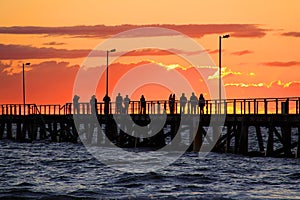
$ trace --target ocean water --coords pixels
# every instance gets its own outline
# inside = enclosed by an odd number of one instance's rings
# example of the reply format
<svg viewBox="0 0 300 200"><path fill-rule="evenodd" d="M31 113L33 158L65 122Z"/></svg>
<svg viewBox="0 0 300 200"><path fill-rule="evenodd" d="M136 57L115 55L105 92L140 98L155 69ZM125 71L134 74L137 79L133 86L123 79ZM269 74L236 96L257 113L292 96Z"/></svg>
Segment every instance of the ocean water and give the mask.
<svg viewBox="0 0 300 200"><path fill-rule="evenodd" d="M123 172L106 166L92 156L82 144L60 143L17 143L5 140L0 142L0 199L7 199L285 199L300 199L300 159L280 158L250 157L228 154L209 153L203 158L194 153L185 153L176 162L157 171L146 173L133 173Z"/></svg>

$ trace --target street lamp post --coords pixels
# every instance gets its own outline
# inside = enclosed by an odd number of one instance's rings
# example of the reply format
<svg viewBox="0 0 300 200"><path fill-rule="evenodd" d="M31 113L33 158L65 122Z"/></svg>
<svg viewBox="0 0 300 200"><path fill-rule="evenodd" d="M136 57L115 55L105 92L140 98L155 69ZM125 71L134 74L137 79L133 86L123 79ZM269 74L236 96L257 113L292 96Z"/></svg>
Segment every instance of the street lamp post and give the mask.
<svg viewBox="0 0 300 200"><path fill-rule="evenodd" d="M222 100L221 95L222 95L221 90L221 74L222 76L221 72L222 68L221 59L221 50L222 52L221 46L221 42L222 38L229 38L230 36L228 33L227 35L219 36L219 104L218 109L219 107L219 114L221 114L221 98Z"/></svg>
<svg viewBox="0 0 300 200"><path fill-rule="evenodd" d="M25 86L25 69L24 69L26 64L27 67L28 65L29 67L30 63L23 63L22 68L22 73L23 87L23 113L25 116L25 111L26 111L25 107L26 103L26 99Z"/></svg>
<svg viewBox="0 0 300 200"><path fill-rule="evenodd" d="M109 52L114 52L117 50L115 49L110 49L112 50L108 50L106 51L107 55L106 53L107 59L107 63L106 67L107 65L106 72L106 96L108 96L108 61L109 63L108 58Z"/></svg>
<svg viewBox="0 0 300 200"><path fill-rule="evenodd" d="M104 100L104 114L108 115L109 114L109 110L110 98L108 95L108 70L109 72L108 67L108 56L110 52L114 52L117 50L115 49L110 49L112 50L107 50L106 53L107 61L106 65L107 63L106 70L106 94L103 100Z"/></svg>

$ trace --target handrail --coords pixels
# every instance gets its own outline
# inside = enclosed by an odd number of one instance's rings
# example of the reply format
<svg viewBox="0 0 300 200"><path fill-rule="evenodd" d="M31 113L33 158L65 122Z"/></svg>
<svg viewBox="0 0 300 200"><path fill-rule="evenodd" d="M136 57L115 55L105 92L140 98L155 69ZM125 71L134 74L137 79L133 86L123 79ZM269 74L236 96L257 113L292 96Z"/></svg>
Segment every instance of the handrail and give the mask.
<svg viewBox="0 0 300 200"><path fill-rule="evenodd" d="M218 99L206 100L205 103L204 113L207 114L300 114L300 97L281 97L277 98L256 98L234 99ZM27 115L32 114L55 115L64 115L77 113L80 114L90 114L94 111L89 102L80 102L78 107L74 109L73 103L67 103L63 105L57 104L25 104L25 110L23 104L0 104L0 115ZM171 108L168 100L152 100L150 101L146 101L146 108L145 110L147 114L160 114L164 113L171 114L180 114L180 101L176 100L174 103L174 112ZM141 111L141 106L140 101L131 101L126 110L123 102L120 109L119 109L115 102L110 102L109 106L110 114L126 113L131 114L139 114ZM200 109L197 105L195 113L190 101L187 102L183 110L185 114L200 114ZM96 110L98 114L104 114L104 109L105 105L104 102L98 102L96 106Z"/></svg>

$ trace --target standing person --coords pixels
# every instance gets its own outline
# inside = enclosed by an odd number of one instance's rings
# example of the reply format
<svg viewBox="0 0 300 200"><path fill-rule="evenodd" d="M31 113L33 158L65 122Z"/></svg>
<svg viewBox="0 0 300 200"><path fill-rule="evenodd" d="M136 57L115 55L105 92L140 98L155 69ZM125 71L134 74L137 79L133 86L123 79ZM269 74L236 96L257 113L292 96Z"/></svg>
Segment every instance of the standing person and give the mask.
<svg viewBox="0 0 300 200"><path fill-rule="evenodd" d="M118 93L118 96L116 98L116 113L120 114L122 110L123 97L119 94L121 93Z"/></svg>
<svg viewBox="0 0 300 200"><path fill-rule="evenodd" d="M141 107L140 114L146 114L146 101L144 97L144 95L142 95L140 99L140 100Z"/></svg>
<svg viewBox="0 0 300 200"><path fill-rule="evenodd" d="M104 114L107 115L109 114L109 109L110 111L109 105L111 100L109 96L107 95L105 95L104 99L103 97L104 105Z"/></svg>
<svg viewBox="0 0 300 200"><path fill-rule="evenodd" d="M124 99L124 111L127 115L128 113L128 109L130 102L130 100L127 94Z"/></svg>
<svg viewBox="0 0 300 200"><path fill-rule="evenodd" d="M182 96L180 98L180 113L183 113L184 115L185 110L186 102L187 104L187 99L184 93L182 93Z"/></svg>
<svg viewBox="0 0 300 200"><path fill-rule="evenodd" d="M172 98L173 100L173 114L175 111L175 108L177 110L177 108L175 106L175 101L176 101L175 97L175 93L174 93ZM176 113L178 112L176 111Z"/></svg>
<svg viewBox="0 0 300 200"><path fill-rule="evenodd" d="M204 114L205 100L203 94L200 94L199 100L200 114Z"/></svg>
<svg viewBox="0 0 300 200"><path fill-rule="evenodd" d="M196 109L198 102L198 100L193 91L191 98L190 96L191 111L191 114L196 114Z"/></svg>
<svg viewBox="0 0 300 200"><path fill-rule="evenodd" d="M169 108L171 115L173 111L173 101L172 94L170 94L169 99Z"/></svg>
<svg viewBox="0 0 300 200"><path fill-rule="evenodd" d="M80 114L79 109L79 101L80 97L78 95L74 95L73 100L73 114Z"/></svg>
<svg viewBox="0 0 300 200"><path fill-rule="evenodd" d="M95 95L93 95L90 100L91 109L91 113L93 114L97 114L98 113L97 110L97 100Z"/></svg>

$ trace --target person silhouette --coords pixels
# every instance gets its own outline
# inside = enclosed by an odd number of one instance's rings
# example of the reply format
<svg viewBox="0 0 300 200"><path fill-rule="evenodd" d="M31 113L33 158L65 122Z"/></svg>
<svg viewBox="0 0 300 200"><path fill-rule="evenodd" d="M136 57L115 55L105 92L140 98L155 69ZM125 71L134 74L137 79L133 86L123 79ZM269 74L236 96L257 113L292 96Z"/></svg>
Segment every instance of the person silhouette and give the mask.
<svg viewBox="0 0 300 200"><path fill-rule="evenodd" d="M141 114L146 114L146 101L144 95L142 95L140 99L141 108L140 113Z"/></svg>
<svg viewBox="0 0 300 200"><path fill-rule="evenodd" d="M98 113L97 110L97 100L95 95L93 95L90 100L91 109L91 113L93 114L97 114Z"/></svg>
<svg viewBox="0 0 300 200"><path fill-rule="evenodd" d="M116 113L120 114L122 110L123 97L119 94L121 93L118 93L118 96L116 98Z"/></svg>
<svg viewBox="0 0 300 200"><path fill-rule="evenodd" d="M192 94L190 98L191 110L191 114L196 114L196 110L198 102L198 100L193 91Z"/></svg>
<svg viewBox="0 0 300 200"><path fill-rule="evenodd" d="M200 114L204 114L205 100L203 95L201 92L199 99Z"/></svg>
<svg viewBox="0 0 300 200"><path fill-rule="evenodd" d="M74 95L73 100L73 113L76 114L80 114L79 105L79 101L80 97L78 95Z"/></svg>
<svg viewBox="0 0 300 200"><path fill-rule="evenodd" d="M174 114L174 110L175 98L175 93L174 95L170 94L169 99L169 104L170 114Z"/></svg>
<svg viewBox="0 0 300 200"><path fill-rule="evenodd" d="M184 93L182 93L182 96L180 98L180 113L183 113L184 115L185 110L186 102L187 104L187 99Z"/></svg>
<svg viewBox="0 0 300 200"><path fill-rule="evenodd" d="M128 113L128 108L130 103L130 99L127 94L124 99L124 111L127 115Z"/></svg>
<svg viewBox="0 0 300 200"><path fill-rule="evenodd" d="M172 94L170 94L169 96L169 100L168 104L169 102L169 108L171 114L172 111L172 105L173 107L172 100Z"/></svg>
<svg viewBox="0 0 300 200"><path fill-rule="evenodd" d="M108 97L107 93L103 99L104 103L104 114L107 115L109 114L109 105L111 100L109 96Z"/></svg>

